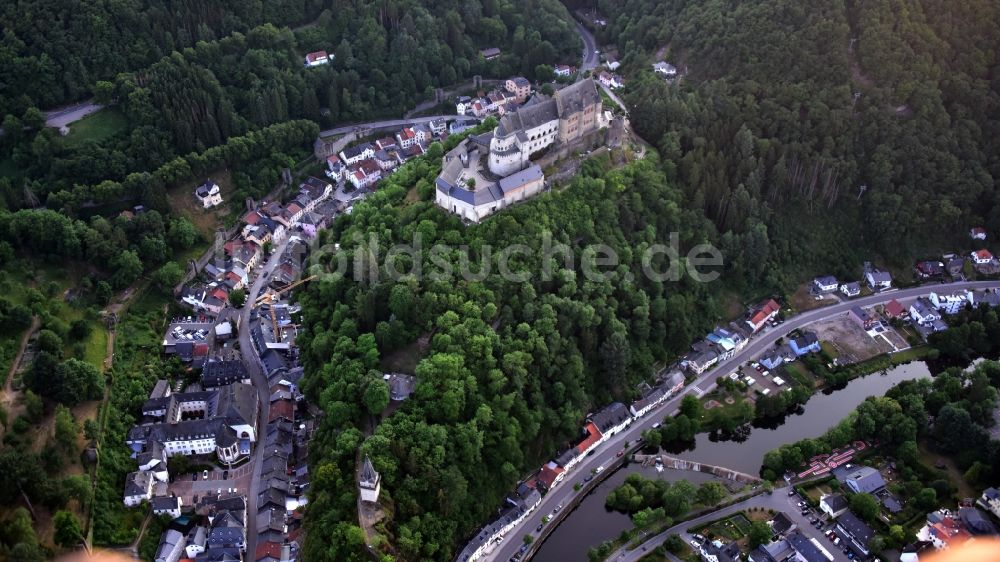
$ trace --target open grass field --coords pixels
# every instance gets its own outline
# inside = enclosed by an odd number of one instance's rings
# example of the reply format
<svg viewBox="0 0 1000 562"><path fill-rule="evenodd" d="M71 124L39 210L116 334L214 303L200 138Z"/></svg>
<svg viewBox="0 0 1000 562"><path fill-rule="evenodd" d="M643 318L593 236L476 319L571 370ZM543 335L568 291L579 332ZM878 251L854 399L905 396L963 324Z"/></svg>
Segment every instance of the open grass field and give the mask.
<svg viewBox="0 0 1000 562"><path fill-rule="evenodd" d="M210 243L214 238L216 229L226 224L227 217L231 216L229 196L236 191L233 187L230 173L225 170L219 170L209 175L209 178L219 185L222 192L223 204L211 209L204 209L194 195L195 189L204 182L204 178L197 181L184 183L169 190L167 195L171 208L174 212L187 218L191 221L204 239Z"/></svg>
<svg viewBox="0 0 1000 562"><path fill-rule="evenodd" d="M116 108L105 108L69 125L70 133L65 138L64 142L67 147L77 147L88 141L102 142L116 135L127 127L128 121L124 114Z"/></svg>

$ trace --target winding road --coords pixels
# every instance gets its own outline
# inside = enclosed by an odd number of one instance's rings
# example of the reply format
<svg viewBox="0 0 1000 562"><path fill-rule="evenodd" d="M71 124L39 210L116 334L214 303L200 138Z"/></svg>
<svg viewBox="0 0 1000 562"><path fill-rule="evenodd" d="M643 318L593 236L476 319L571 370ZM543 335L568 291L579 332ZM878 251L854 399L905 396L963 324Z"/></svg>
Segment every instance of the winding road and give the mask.
<svg viewBox="0 0 1000 562"><path fill-rule="evenodd" d="M493 561L505 561L517 553L526 535L537 538L534 530L544 515L549 515L557 505L567 505L572 498L578 494L573 488L573 483L582 482L596 467L609 465L614 459L617 452L624 449L626 443L634 443L642 433L669 416L676 415L683 395L690 394L700 397L716 388L715 379L730 372L740 365L756 358L789 333L819 321L845 314L855 306L869 307L896 299L905 305L920 296L925 296L934 291L976 290L1000 288L1000 280L928 285L884 292L804 312L789 318L777 327L767 328L753 337L743 350L698 377L674 397L643 417L633 421L624 430L601 445L595 454L587 457L565 476L562 482L551 490L532 513L505 535L501 543L490 553L483 556L480 560ZM573 512L563 509L548 525L557 524ZM539 544L534 544L528 555L538 550Z"/></svg>

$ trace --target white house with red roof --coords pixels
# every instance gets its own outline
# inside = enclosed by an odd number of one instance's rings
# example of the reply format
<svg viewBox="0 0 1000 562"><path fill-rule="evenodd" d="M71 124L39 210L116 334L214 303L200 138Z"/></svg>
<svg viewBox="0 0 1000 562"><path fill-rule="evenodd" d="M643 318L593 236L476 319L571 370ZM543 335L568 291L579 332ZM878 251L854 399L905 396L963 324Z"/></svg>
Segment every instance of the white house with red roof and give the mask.
<svg viewBox="0 0 1000 562"><path fill-rule="evenodd" d="M765 324L776 316L780 310L780 305L773 299L768 299L753 308L746 322L753 332L760 330Z"/></svg>
<svg viewBox="0 0 1000 562"><path fill-rule="evenodd" d="M970 230L970 237L974 240L987 240L987 233L985 228L981 227L975 227Z"/></svg>
<svg viewBox="0 0 1000 562"><path fill-rule="evenodd" d="M984 248L975 252L971 253L971 258L976 265L984 265L992 263L995 259L992 253L988 250Z"/></svg>
<svg viewBox="0 0 1000 562"><path fill-rule="evenodd" d="M406 127L395 135L400 147L405 149L408 148L417 142L415 131L410 127Z"/></svg>
<svg viewBox="0 0 1000 562"><path fill-rule="evenodd" d="M305 67L314 67L324 65L329 63L331 58L326 51L318 51L309 53L305 57Z"/></svg>

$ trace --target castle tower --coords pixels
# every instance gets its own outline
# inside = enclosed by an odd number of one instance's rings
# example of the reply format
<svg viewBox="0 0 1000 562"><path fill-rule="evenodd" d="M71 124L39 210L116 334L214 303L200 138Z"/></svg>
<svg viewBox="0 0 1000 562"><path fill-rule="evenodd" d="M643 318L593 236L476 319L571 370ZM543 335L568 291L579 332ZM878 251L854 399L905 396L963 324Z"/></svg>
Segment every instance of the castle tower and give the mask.
<svg viewBox="0 0 1000 562"><path fill-rule="evenodd" d="M358 488L361 496L361 500L365 502L376 503L380 492L380 475L375 470L367 454L359 476Z"/></svg>

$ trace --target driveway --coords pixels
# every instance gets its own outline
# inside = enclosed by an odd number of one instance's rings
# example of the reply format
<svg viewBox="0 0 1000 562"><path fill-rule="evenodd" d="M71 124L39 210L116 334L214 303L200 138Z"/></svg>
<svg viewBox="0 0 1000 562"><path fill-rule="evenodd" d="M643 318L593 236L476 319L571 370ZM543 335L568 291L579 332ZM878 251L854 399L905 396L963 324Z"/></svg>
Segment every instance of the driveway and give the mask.
<svg viewBox="0 0 1000 562"><path fill-rule="evenodd" d="M97 104L88 101L70 106L47 111L45 112L46 118L46 126L56 128L60 128L76 121L80 120L89 115L101 110L104 106Z"/></svg>

